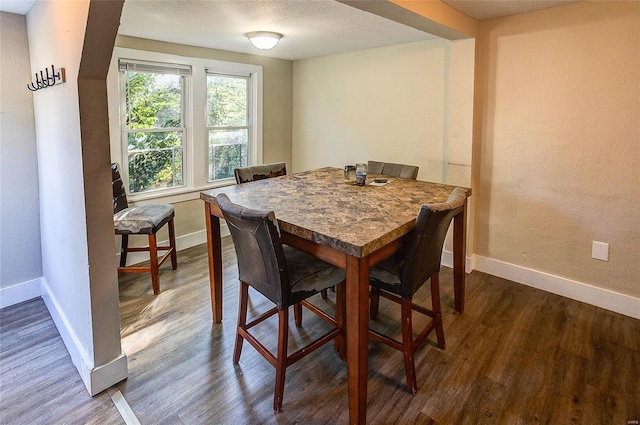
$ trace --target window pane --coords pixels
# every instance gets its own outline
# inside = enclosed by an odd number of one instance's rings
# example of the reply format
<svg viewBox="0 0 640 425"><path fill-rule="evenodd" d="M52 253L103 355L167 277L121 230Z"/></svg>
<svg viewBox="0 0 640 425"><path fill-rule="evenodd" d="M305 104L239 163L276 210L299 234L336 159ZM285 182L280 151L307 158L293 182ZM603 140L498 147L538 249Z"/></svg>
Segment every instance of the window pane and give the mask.
<svg viewBox="0 0 640 425"><path fill-rule="evenodd" d="M219 179L232 178L234 168L247 166L247 153L248 129L241 129L239 130L213 130L209 132L209 181L213 181Z"/></svg>
<svg viewBox="0 0 640 425"><path fill-rule="evenodd" d="M137 132L128 134L128 151L150 149L157 149L175 147L182 147L182 137L183 133L180 131L175 131L167 132L161 131L159 132Z"/></svg>
<svg viewBox="0 0 640 425"><path fill-rule="evenodd" d="M128 129L174 128L182 126L182 77L177 75L136 72L124 72L126 81L125 93L126 109L126 124Z"/></svg>
<svg viewBox="0 0 640 425"><path fill-rule="evenodd" d="M248 82L247 78L218 75L207 75L207 126L212 127L235 126L247 126L247 94Z"/></svg>
<svg viewBox="0 0 640 425"><path fill-rule="evenodd" d="M128 134L128 140L129 188L131 193L136 193L151 190L174 187L183 185L183 165L182 132L140 132Z"/></svg>

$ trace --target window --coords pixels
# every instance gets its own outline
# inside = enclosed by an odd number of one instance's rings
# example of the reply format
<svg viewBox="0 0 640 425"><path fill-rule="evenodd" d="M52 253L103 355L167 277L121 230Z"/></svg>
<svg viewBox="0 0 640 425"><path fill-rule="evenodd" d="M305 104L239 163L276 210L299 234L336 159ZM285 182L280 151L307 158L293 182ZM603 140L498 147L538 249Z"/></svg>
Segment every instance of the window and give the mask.
<svg viewBox="0 0 640 425"><path fill-rule="evenodd" d="M209 172L208 181L232 178L234 168L247 166L247 154L251 130L249 112L249 76L238 76L222 74L207 70L207 117Z"/></svg>
<svg viewBox="0 0 640 425"><path fill-rule="evenodd" d="M108 78L109 116L121 118L111 121L111 159L121 164L122 176L132 202L161 198L163 202L177 202L199 198L199 192L206 189L235 183L232 169L262 163L262 66L127 49L116 46Z"/></svg>
<svg viewBox="0 0 640 425"><path fill-rule="evenodd" d="M126 144L129 193L136 193L167 188L184 186L184 152L186 128L185 123L185 106L184 97L186 76L190 74L190 67L165 66L154 64L120 61L119 68L123 74L124 114L121 120L123 132L123 139Z"/></svg>

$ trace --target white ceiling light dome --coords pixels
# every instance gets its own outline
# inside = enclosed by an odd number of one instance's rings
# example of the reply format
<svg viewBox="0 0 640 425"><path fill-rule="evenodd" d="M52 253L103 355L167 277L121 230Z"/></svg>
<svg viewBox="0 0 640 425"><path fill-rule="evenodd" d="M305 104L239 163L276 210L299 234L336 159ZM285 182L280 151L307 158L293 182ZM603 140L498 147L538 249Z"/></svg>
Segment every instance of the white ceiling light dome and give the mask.
<svg viewBox="0 0 640 425"><path fill-rule="evenodd" d="M247 32L247 36L252 44L257 48L263 50L267 50L271 49L276 46L276 45L282 37L282 34L274 32L265 31Z"/></svg>

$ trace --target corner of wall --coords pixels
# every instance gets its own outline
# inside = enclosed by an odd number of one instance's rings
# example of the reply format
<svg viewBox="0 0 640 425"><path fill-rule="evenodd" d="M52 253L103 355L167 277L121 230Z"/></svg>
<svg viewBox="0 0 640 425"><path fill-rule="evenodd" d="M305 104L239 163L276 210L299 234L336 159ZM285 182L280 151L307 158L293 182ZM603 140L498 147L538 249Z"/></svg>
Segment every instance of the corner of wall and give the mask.
<svg viewBox="0 0 640 425"><path fill-rule="evenodd" d="M93 396L128 377L128 364L126 355L123 351L117 356L105 364L96 366L92 362L85 348L79 340L54 295L50 289L45 279L41 278L42 297L71 358L72 362L80 374L82 380L90 395Z"/></svg>

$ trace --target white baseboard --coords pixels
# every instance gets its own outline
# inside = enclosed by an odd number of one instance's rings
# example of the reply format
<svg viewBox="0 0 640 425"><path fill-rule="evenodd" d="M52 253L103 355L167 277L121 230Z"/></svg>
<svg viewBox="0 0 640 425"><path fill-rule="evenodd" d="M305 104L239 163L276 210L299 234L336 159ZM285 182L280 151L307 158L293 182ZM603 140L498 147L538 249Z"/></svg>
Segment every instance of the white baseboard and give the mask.
<svg viewBox="0 0 640 425"><path fill-rule="evenodd" d="M112 360L108 363L94 368L86 372L90 378L90 382L89 386L85 380L85 384L91 396L93 396L105 390L122 381L128 377L128 362L126 353L122 352L119 356Z"/></svg>
<svg viewBox="0 0 640 425"><path fill-rule="evenodd" d="M4 288L0 288L0 308L4 308L16 304L35 298L42 296L42 278L35 279L23 282Z"/></svg>
<svg viewBox="0 0 640 425"><path fill-rule="evenodd" d="M443 250L441 260L441 264L446 267L453 268L453 253L447 250ZM465 271L467 274L471 273L474 269L474 263L472 257L466 257L465 266Z"/></svg>
<svg viewBox="0 0 640 425"><path fill-rule="evenodd" d="M552 293L599 307L634 318L640 319L640 299L631 296L600 288L584 283L497 260L475 255L474 260L475 269L479 271Z"/></svg>
<svg viewBox="0 0 640 425"><path fill-rule="evenodd" d="M111 386L127 378L128 374L127 357L123 352L116 358L104 365L94 367L92 361L67 320L66 316L53 295L44 278L42 278L42 297L46 305L60 335L70 355L72 362L78 371L90 395L93 396Z"/></svg>

